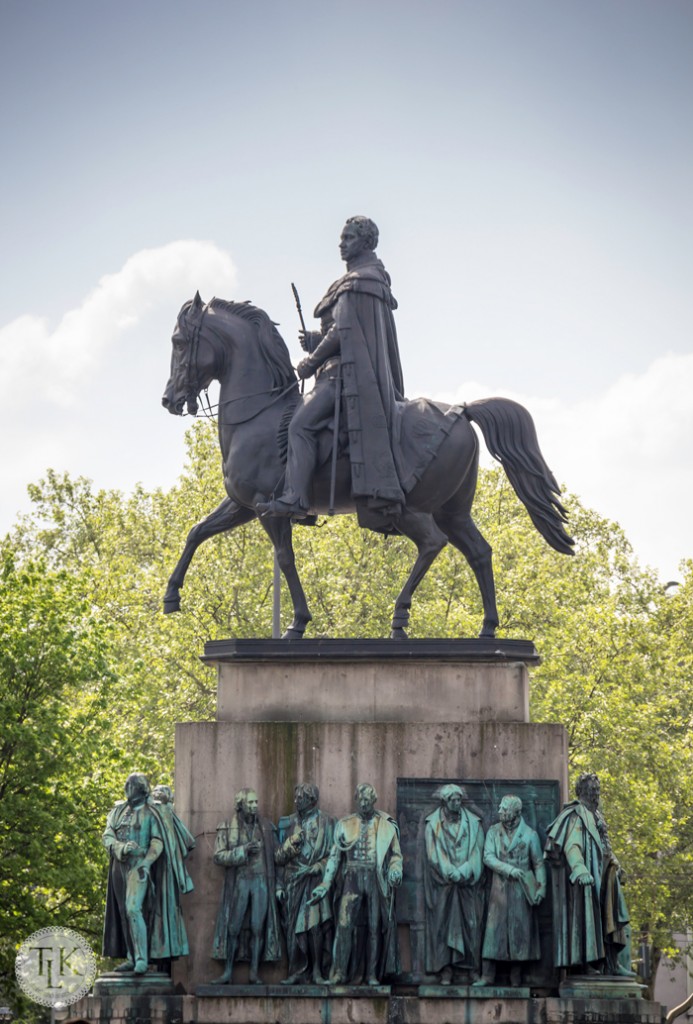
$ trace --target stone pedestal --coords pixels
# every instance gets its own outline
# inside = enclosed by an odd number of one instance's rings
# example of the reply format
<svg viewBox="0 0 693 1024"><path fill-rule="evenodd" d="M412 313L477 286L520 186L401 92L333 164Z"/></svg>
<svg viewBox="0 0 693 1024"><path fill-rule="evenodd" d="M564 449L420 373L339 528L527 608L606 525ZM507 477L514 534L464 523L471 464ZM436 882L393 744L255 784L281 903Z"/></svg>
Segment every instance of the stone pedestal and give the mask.
<svg viewBox="0 0 693 1024"><path fill-rule="evenodd" d="M661 1008L620 990L588 998L571 990L558 997L558 976L554 973L528 976L523 989L446 987L421 974L422 925L416 923L416 873L411 818L432 795L434 782L464 782L492 816L499 798L498 784L527 798L528 821L540 831L567 795L567 737L562 725L528 723L528 668L539 660L532 643L521 641L373 641L351 640L257 641L208 642L203 659L217 669L218 701L216 721L180 724L176 731L176 811L198 839L188 863L196 891L183 899L191 955L174 964L175 997L148 996L147 1008L133 996L88 997L80 1011L92 1021L147 1019L158 1024L343 1024L484 1024L491 1021L512 1024L660 1023ZM301 780L319 785L321 809L337 818L352 812L355 784L368 781L378 789L378 808L408 820L401 833L406 879L398 898L403 975L391 986L342 989L278 984L286 975L286 963L260 965L263 986L248 986L246 964L236 964L233 987L213 985L223 966L211 958L212 938L225 872L212 859L217 824L231 815L235 792L247 785L257 790L261 814L276 822L293 811L293 787Z"/></svg>
<svg viewBox="0 0 693 1024"><path fill-rule="evenodd" d="M189 993L215 979L222 966L210 958L215 919L221 895L224 870L211 863L217 824L231 814L234 795L244 785L257 790L261 813L275 822L293 811L293 787L298 781L313 781L320 787L322 809L337 818L352 812L355 784L370 781L379 793L378 806L394 816L397 812L398 780L431 779L458 781L466 779L557 780L563 797L567 787L567 741L563 726L528 724L528 666L539 661L532 643L521 641L266 641L239 640L207 643L203 659L217 668L218 706L216 722L181 724L176 731L176 810L199 840L188 866L195 883L195 896L186 900L186 918L191 950L190 957L176 965L174 977ZM286 975L285 965L263 964L262 979L274 984ZM404 971L411 973L409 928L399 929ZM235 975L240 983L245 979L245 965L239 963Z"/></svg>

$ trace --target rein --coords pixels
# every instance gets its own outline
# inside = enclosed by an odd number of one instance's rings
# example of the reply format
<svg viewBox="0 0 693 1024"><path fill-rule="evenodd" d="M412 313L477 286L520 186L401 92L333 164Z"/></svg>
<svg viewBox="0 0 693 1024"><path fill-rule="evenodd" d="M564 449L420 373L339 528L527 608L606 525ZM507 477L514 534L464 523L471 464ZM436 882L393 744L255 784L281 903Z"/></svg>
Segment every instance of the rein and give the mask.
<svg viewBox="0 0 693 1024"><path fill-rule="evenodd" d="M183 412L185 417L214 419L215 415L214 411L238 401L250 399L279 392L272 400L244 419L236 420L231 424L225 425L239 425L250 421L279 401L294 388L298 388L298 381L294 380L282 390L280 386L247 395L240 395L212 406L209 400L207 387L204 390L207 406L206 410L202 401L202 414ZM203 306L199 318L195 321L186 313L185 317L190 329L190 340L185 385L188 393L195 393L196 397L200 398L201 392L197 366L200 335L207 306ZM221 419L222 426L225 421Z"/></svg>

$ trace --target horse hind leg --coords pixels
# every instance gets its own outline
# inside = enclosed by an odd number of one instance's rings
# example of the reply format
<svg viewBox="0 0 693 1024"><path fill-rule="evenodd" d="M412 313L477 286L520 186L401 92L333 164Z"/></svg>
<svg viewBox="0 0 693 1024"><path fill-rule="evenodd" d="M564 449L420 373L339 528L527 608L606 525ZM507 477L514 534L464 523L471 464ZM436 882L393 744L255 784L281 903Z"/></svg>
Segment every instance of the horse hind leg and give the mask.
<svg viewBox="0 0 693 1024"><path fill-rule="evenodd" d="M188 534L183 552L169 580L163 602L163 610L166 615L180 610L180 594L188 568L196 551L202 543L214 536L251 521L256 516L253 511L243 508L227 497L218 505L216 509L192 528Z"/></svg>
<svg viewBox="0 0 693 1024"><path fill-rule="evenodd" d="M312 618L296 566L292 542L292 528L288 519L279 517L261 516L260 521L271 540L277 555L279 567L286 580L293 605L294 616L291 624L283 635L282 639L301 639L308 624Z"/></svg>
<svg viewBox="0 0 693 1024"><path fill-rule="evenodd" d="M434 516L436 521L453 545L463 554L474 574L481 594L484 616L482 627L479 636L483 638L494 638L499 623L492 560L492 549L475 524L467 508L456 508L448 509L444 508Z"/></svg>
<svg viewBox="0 0 693 1024"><path fill-rule="evenodd" d="M409 622L411 603L414 592L437 556L447 543L447 537L438 527L432 515L425 513L415 513L405 509L397 522L397 527L400 533L412 540L417 546L417 558L406 582L396 600L390 636L391 639L406 639L407 635L405 628Z"/></svg>

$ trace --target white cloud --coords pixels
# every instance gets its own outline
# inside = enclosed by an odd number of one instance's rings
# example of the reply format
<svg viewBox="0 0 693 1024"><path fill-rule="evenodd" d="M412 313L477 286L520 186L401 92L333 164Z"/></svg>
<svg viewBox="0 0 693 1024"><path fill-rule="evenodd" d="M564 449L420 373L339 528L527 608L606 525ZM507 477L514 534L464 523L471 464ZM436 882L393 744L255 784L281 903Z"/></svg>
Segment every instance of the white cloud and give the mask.
<svg viewBox="0 0 693 1024"><path fill-rule="evenodd" d="M587 505L623 526L641 562L657 568L664 577L675 579L679 560L693 555L689 510L693 504L693 354L668 354L653 361L643 374L626 374L609 387L572 405L507 391L502 393L524 404L533 414L544 455L558 479ZM437 396L447 401L471 400L492 394L483 384L468 381L452 393Z"/></svg>
<svg viewBox="0 0 693 1024"><path fill-rule="evenodd" d="M151 486L170 484L182 468L182 422L178 421L178 443L171 417L162 410L158 399L167 375L170 331L181 304L198 289L206 300L215 294L231 298L236 286L236 271L230 256L212 243L183 239L155 249L142 250L127 260L120 270L103 276L78 307L67 312L53 329L43 316L26 313L0 329L0 403L13 428L3 448L0 530L8 529L18 511L27 508L26 485L39 479L48 467L92 478L98 487L131 488L139 480Z"/></svg>
<svg viewBox="0 0 693 1024"><path fill-rule="evenodd" d="M6 411L26 402L26 394L29 389L33 400L41 397L64 406L74 400L77 385L108 347L117 343L121 335L138 324L147 313L165 305L170 312L183 295L190 298L196 289L210 297L213 292L225 295L235 286L236 271L229 255L210 242L180 240L158 248L142 250L129 258L119 271L103 276L77 309L69 310L53 330L45 318L30 314L22 315L0 330L0 398Z"/></svg>

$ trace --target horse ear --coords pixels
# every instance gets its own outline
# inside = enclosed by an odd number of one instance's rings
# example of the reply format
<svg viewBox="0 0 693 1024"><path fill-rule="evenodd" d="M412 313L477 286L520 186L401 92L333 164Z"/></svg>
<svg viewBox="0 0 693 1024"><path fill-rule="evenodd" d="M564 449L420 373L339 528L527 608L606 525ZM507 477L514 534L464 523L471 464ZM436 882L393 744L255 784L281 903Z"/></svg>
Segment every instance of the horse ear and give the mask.
<svg viewBox="0 0 693 1024"><path fill-rule="evenodd" d="M202 309L204 304L201 298L199 291L197 291L191 305L190 310L192 312L196 312Z"/></svg>

